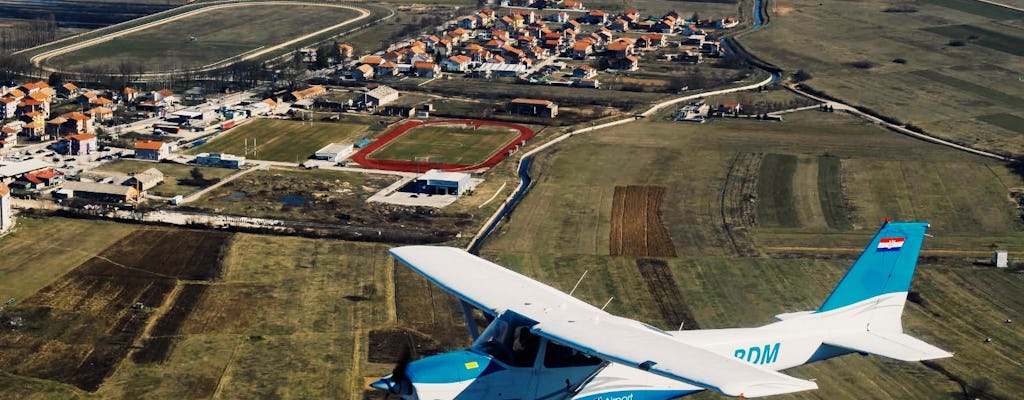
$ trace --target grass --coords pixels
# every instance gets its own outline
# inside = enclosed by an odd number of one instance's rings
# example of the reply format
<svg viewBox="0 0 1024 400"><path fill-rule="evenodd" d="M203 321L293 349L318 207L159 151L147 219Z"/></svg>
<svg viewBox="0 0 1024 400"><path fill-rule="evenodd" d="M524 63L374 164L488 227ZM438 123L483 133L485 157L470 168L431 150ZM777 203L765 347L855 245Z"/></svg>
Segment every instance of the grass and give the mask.
<svg viewBox="0 0 1024 400"><path fill-rule="evenodd" d="M187 194L202 189L199 187L180 184L178 180L191 179L191 171L196 168L201 171L205 179L222 179L238 171L235 170L223 168L199 167L174 163L157 163L128 160L119 160L102 165L97 171L115 172L121 174L139 173L154 167L165 175L165 181L147 192L160 196L169 197Z"/></svg>
<svg viewBox="0 0 1024 400"><path fill-rule="evenodd" d="M984 97L996 102L1004 102L1012 106L1017 107L1024 106L1024 99L984 86L953 77L931 70L923 70L915 72L918 75L924 77L932 81L947 85L961 91L968 92L980 97Z"/></svg>
<svg viewBox="0 0 1024 400"><path fill-rule="evenodd" d="M902 137L840 114L809 111L789 114L783 123L715 120L703 126L646 120L591 134L580 135L538 155L532 170L535 186L482 251L483 256L563 290L571 288L584 269L590 272L574 296L601 305L614 295L608 311L648 322L660 321L655 303L629 257L607 257L612 192L616 185L653 184L668 187L662 215L680 257L667 259L684 300L703 329L768 324L773 314L818 308L884 218L882 209L914 210L894 217L933 223L925 255L941 254L937 265L934 261L920 268L914 287L926 300L925 307L909 304L904 319L908 332L958 354L938 363L971 384L989 378L996 397L1012 397L1024 383L1016 377L1020 363L1003 355L1019 353L1024 334L1001 322L1010 315L1019 315L1024 284L1015 273L971 266L979 257L988 258L993 241L1015 253L1024 250L1024 234L1006 188L1022 184L999 163ZM843 204L841 198L854 204L845 210L853 223L819 224L798 211L796 227L733 226L733 234L741 238L746 230L760 249L775 257L736 257L722 228L722 187L736 153L767 153L764 167L746 179L763 180L766 174L784 175L771 181L790 182L792 196L817 191L823 211ZM916 363L899 363L875 357L848 356L790 370L793 375L818 380L820 390L782 397L800 400L809 398L959 398L959 387L943 375ZM782 246L812 246L821 250L799 253L777 249ZM970 255L950 255L939 251L976 251ZM996 347L982 344L979 338L993 337ZM837 254L823 249L843 247Z"/></svg>
<svg viewBox="0 0 1024 400"><path fill-rule="evenodd" d="M794 201L793 179L797 168L797 157L790 155L766 154L763 160L757 182L757 208L759 224L765 226L779 226L790 227L795 226L799 223Z"/></svg>
<svg viewBox="0 0 1024 400"><path fill-rule="evenodd" d="M1024 154L1024 137L999 130L980 127L974 120L977 116L999 113L1015 113L1020 107L1019 96L1010 89L1018 86L1020 57L1011 51L1019 51L1020 31L1012 20L994 24L990 18L921 2L913 5L919 11L908 13L883 12L894 2L881 0L868 0L849 3L839 7L820 7L820 1L794 0L770 6L771 22L762 29L743 36L740 42L753 54L792 73L801 69L813 76L806 84L850 103L863 106L921 127L931 134L974 147L1013 154ZM946 32L963 41L975 34L977 38L960 47L949 46L950 37L936 32ZM868 61L876 66L870 69L861 69L850 66L857 61ZM936 74L956 79L957 83L947 79L942 85L935 85ZM1000 97L1001 92L1016 98ZM903 64L892 62L898 59L905 60Z"/></svg>
<svg viewBox="0 0 1024 400"><path fill-rule="evenodd" d="M239 155L245 154L245 142L248 141L250 147L255 139L257 153L253 155L251 150L247 157L256 159L289 162L299 162L311 156L319 149L331 143L340 142L354 143L365 134L366 124L306 122L270 119L257 119L230 130L225 134L189 151L193 154L204 152L218 152Z"/></svg>
<svg viewBox="0 0 1024 400"><path fill-rule="evenodd" d="M483 127L479 129L475 129L459 126L443 126L427 125L411 129L371 154L369 158L381 160L397 160L418 161L428 157L429 162L435 162L462 165L476 165L486 160L503 146L519 136L519 132L512 129Z"/></svg>
<svg viewBox="0 0 1024 400"><path fill-rule="evenodd" d="M211 288L183 328L185 333L165 363L140 365L126 360L98 393L105 398L209 398L213 393L197 394L196 387L215 388L220 398L359 398L363 374L384 374L385 369L365 364L366 331L373 327L394 323L388 278L391 265L384 245L270 236L237 235L225 261L224 279ZM343 300L343 296L361 293L364 285L376 286L377 294L360 301ZM241 297L244 291L251 292L253 297Z"/></svg>
<svg viewBox="0 0 1024 400"><path fill-rule="evenodd" d="M817 177L817 190L820 195L821 208L828 227L839 230L846 230L850 228L849 212L843 193L842 181L841 160L836 157L822 156L817 159L818 172Z"/></svg>
<svg viewBox="0 0 1024 400"><path fill-rule="evenodd" d="M939 34L954 39L968 39L979 36L979 38L970 42L999 51L1018 56L1024 56L1024 40L1018 37L972 25L951 25L924 29L930 32Z"/></svg>
<svg viewBox="0 0 1024 400"><path fill-rule="evenodd" d="M964 0L925 0L925 3L932 4L983 17L998 20L1003 20L1024 18L1024 12L996 5L978 1Z"/></svg>
<svg viewBox="0 0 1024 400"><path fill-rule="evenodd" d="M393 177L326 170L308 170L276 168L268 171L258 171L247 174L212 191L190 205L209 212L330 223L346 223L351 222L364 223L369 221L360 217L364 212L365 200L377 191L398 179Z"/></svg>
<svg viewBox="0 0 1024 400"><path fill-rule="evenodd" d="M134 226L99 221L55 218L38 219L34 218L19 218L15 229L8 235L0 239L0 254L4 255L0 267L0 301L5 301L10 298L21 300L33 294L88 259L96 255L118 240L136 229Z"/></svg>
<svg viewBox="0 0 1024 400"><path fill-rule="evenodd" d="M77 70L108 67L114 69L124 61L137 63L149 72L205 66L254 49L277 44L307 33L327 27L357 15L354 10L338 8L296 4L292 5L265 5L236 7L210 10L202 13L126 35L104 43L88 47L50 59L48 63L66 69Z"/></svg>
<svg viewBox="0 0 1024 400"><path fill-rule="evenodd" d="M1000 113L994 114L985 115L975 118L986 123L1011 131L1018 133L1024 133L1024 118L1014 115L1006 113Z"/></svg>

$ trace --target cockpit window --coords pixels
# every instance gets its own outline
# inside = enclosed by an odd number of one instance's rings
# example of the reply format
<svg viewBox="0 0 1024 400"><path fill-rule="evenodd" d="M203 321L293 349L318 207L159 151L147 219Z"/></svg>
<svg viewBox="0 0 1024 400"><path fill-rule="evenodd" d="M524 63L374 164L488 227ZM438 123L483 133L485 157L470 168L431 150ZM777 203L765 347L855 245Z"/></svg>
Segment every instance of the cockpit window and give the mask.
<svg viewBox="0 0 1024 400"><path fill-rule="evenodd" d="M503 363L517 367L528 367L532 366L539 350L540 338L531 332L530 328L534 322L513 316L507 316L503 314L490 325L478 338L473 347L478 350L495 358Z"/></svg>
<svg viewBox="0 0 1024 400"><path fill-rule="evenodd" d="M557 368L600 365L603 361L601 358L591 356L570 347L562 345L552 341L549 341L546 347L544 361L545 368Z"/></svg>

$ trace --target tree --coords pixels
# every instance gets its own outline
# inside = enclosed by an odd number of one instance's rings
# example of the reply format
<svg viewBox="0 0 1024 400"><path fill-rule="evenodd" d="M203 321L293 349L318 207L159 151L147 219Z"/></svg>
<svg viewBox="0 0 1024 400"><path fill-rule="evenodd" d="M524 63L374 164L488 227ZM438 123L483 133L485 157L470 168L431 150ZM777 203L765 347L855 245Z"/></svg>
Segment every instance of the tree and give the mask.
<svg viewBox="0 0 1024 400"><path fill-rule="evenodd" d="M58 86L62 85L66 81L62 73L56 72L52 72L49 76L47 81L50 86Z"/></svg>

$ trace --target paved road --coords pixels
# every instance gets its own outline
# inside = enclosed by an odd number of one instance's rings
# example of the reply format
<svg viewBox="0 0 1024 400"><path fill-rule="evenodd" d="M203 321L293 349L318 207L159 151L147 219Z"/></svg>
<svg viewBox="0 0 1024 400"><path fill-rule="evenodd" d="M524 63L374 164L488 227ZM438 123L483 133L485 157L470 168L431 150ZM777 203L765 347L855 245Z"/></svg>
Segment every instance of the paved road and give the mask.
<svg viewBox="0 0 1024 400"><path fill-rule="evenodd" d="M799 89L794 85L789 85L786 87L800 95L828 104L836 110L843 110L859 116L890 129L905 135L978 155L1003 161L1014 161L1011 158L985 151L961 145L933 136L912 131L902 126L890 123L863 112L848 104L840 102L833 101L815 96Z"/></svg>

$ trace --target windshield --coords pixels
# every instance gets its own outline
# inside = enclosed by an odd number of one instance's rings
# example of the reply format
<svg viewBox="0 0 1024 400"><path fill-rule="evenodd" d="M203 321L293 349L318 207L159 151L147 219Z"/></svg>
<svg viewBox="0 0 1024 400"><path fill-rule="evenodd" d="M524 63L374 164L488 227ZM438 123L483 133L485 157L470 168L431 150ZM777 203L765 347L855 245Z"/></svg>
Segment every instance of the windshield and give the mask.
<svg viewBox="0 0 1024 400"><path fill-rule="evenodd" d="M540 337L530 332L530 328L535 322L507 312L492 322L490 326L479 336L473 347L479 351L483 352L508 365L519 367L528 367L533 366L540 344Z"/></svg>

